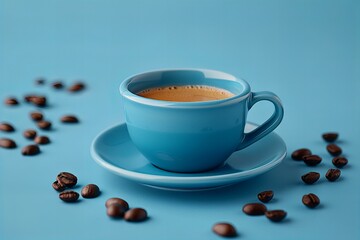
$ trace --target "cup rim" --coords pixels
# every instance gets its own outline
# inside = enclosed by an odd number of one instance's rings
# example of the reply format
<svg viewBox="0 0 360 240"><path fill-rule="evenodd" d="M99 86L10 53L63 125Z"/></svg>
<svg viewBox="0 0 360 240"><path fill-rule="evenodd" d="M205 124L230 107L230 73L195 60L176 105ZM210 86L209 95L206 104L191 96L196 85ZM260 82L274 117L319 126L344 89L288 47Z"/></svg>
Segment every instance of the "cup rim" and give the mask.
<svg viewBox="0 0 360 240"><path fill-rule="evenodd" d="M236 77L232 75L221 71L208 69L194 68L166 68L162 69L156 69L142 72L132 75L128 77L120 83L119 90L121 95L131 101L151 106L161 107L182 108L190 108L194 107L196 108L211 107L215 105L226 105L241 101L247 98L251 91L250 86L245 80ZM168 71L199 71L203 73L208 77L215 77L223 79L230 81L234 81L240 83L243 87L243 91L229 98L222 99L218 100L205 101L187 102L180 102L159 100L147 98L137 95L131 92L128 87L132 79L141 75L158 72L166 72Z"/></svg>

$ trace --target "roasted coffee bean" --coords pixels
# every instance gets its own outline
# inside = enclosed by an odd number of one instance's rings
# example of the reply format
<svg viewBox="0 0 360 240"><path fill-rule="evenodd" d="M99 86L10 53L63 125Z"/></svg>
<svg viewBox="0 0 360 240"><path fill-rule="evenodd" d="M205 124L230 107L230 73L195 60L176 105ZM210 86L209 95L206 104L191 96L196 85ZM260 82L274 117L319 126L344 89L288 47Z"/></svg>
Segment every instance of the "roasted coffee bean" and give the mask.
<svg viewBox="0 0 360 240"><path fill-rule="evenodd" d="M317 172L309 172L301 176L301 180L302 179L304 183L308 184L312 184L318 181L320 177L320 174Z"/></svg>
<svg viewBox="0 0 360 240"><path fill-rule="evenodd" d="M224 237L233 237L237 236L237 232L235 228L232 224L223 222L219 223L217 223L212 227L212 231L218 235Z"/></svg>
<svg viewBox="0 0 360 240"><path fill-rule="evenodd" d="M66 192L62 192L59 194L59 198L65 202L76 202L78 200L79 196L79 194L77 192L73 191L64 191Z"/></svg>
<svg viewBox="0 0 360 240"><path fill-rule="evenodd" d="M334 158L333 158L332 162L334 166L338 167L336 168L341 168L348 164L348 162L347 158L343 157L336 157Z"/></svg>
<svg viewBox="0 0 360 240"><path fill-rule="evenodd" d="M34 139L35 143L43 145L46 144L50 143L50 139L46 136L38 136Z"/></svg>
<svg viewBox="0 0 360 240"><path fill-rule="evenodd" d="M28 139L34 139L36 137L37 133L36 131L32 129L27 129L29 130L25 130L23 133L23 136Z"/></svg>
<svg viewBox="0 0 360 240"><path fill-rule="evenodd" d="M31 97L30 101L34 104L39 107L44 107L45 105L46 107L47 101L46 97L42 96L34 96L32 97Z"/></svg>
<svg viewBox="0 0 360 240"><path fill-rule="evenodd" d="M30 115L31 119L35 121L41 121L43 118L43 114L40 112L31 112Z"/></svg>
<svg viewBox="0 0 360 240"><path fill-rule="evenodd" d="M61 184L66 186L67 187L72 187L76 185L77 183L77 177L71 173L67 172L62 172L57 175L57 181L61 183Z"/></svg>
<svg viewBox="0 0 360 240"><path fill-rule="evenodd" d="M338 137L338 133L333 132L330 132L322 134L323 139L327 142L332 142L336 141L336 140Z"/></svg>
<svg viewBox="0 0 360 240"><path fill-rule="evenodd" d="M19 103L17 99L13 97L8 97L10 98L5 99L4 103L7 105L18 105Z"/></svg>
<svg viewBox="0 0 360 240"><path fill-rule="evenodd" d="M57 81L52 83L52 87L56 89L62 89L64 86L62 82L61 81Z"/></svg>
<svg viewBox="0 0 360 240"><path fill-rule="evenodd" d="M300 148L302 149L295 150L292 154L291 156L293 160L303 160L303 157L309 155L313 154L312 153L309 149L305 148Z"/></svg>
<svg viewBox="0 0 360 240"><path fill-rule="evenodd" d="M16 130L15 129L11 124L3 122L4 123L0 123L0 131L8 132L12 132Z"/></svg>
<svg viewBox="0 0 360 240"><path fill-rule="evenodd" d="M77 117L73 115L66 115L61 118L61 122L66 123L78 123L79 121Z"/></svg>
<svg viewBox="0 0 360 240"><path fill-rule="evenodd" d="M36 145L29 145L22 148L22 154L26 156L30 156L35 155L40 153L40 150L38 146Z"/></svg>
<svg viewBox="0 0 360 240"><path fill-rule="evenodd" d="M126 210L123 206L115 203L115 204L110 205L107 209L107 211L106 211L108 216L114 218L122 218L124 215L126 211Z"/></svg>
<svg viewBox="0 0 360 240"><path fill-rule="evenodd" d="M273 197L274 195L273 191L269 190L268 191L264 191L259 193L257 196L260 201L264 203L266 203L270 201Z"/></svg>
<svg viewBox="0 0 360 240"><path fill-rule="evenodd" d="M52 125L51 122L43 120L37 122L37 126L41 129L46 130L50 130Z"/></svg>
<svg viewBox="0 0 360 240"><path fill-rule="evenodd" d="M118 204L122 206L123 206L123 207L125 210L126 212L129 208L129 204L124 200L120 198L111 198L107 200L105 204L105 205L107 208L112 205L114 204Z"/></svg>
<svg viewBox="0 0 360 240"><path fill-rule="evenodd" d="M283 210L273 210L269 211L266 211L265 214L268 219L274 222L278 222L282 221L286 216L287 214L288 213Z"/></svg>
<svg viewBox="0 0 360 240"><path fill-rule="evenodd" d="M309 166L314 166L319 164L320 162L321 164L322 158L320 156L316 155L306 155L308 156L304 156L303 159L304 163Z"/></svg>
<svg viewBox="0 0 360 240"><path fill-rule="evenodd" d="M0 138L0 147L5 148L16 148L17 146L15 142L11 139L7 138Z"/></svg>
<svg viewBox="0 0 360 240"><path fill-rule="evenodd" d="M341 171L338 169L329 169L326 174L327 175L325 175L328 180L332 182L337 180L340 176L341 175Z"/></svg>
<svg viewBox="0 0 360 240"><path fill-rule="evenodd" d="M35 84L40 85L44 85L45 84L45 80L46 79L40 78L35 80Z"/></svg>
<svg viewBox="0 0 360 240"><path fill-rule="evenodd" d="M100 190L98 186L94 184L89 184L85 186L82 189L81 193L82 197L87 198L94 198L100 195Z"/></svg>
<svg viewBox="0 0 360 240"><path fill-rule="evenodd" d="M135 222L139 222L143 221L147 219L147 213L145 209L141 208L133 208L125 212L124 218L126 221ZM111 206L113 206L112 204Z"/></svg>
<svg viewBox="0 0 360 240"><path fill-rule="evenodd" d="M244 213L248 215L264 215L264 214L267 210L266 206L264 204L260 203L251 203L244 205L242 210L243 210Z"/></svg>
<svg viewBox="0 0 360 240"><path fill-rule="evenodd" d="M56 180L57 181L53 182L52 186L55 190L60 192L66 189L66 186L62 184Z"/></svg>
<svg viewBox="0 0 360 240"><path fill-rule="evenodd" d="M308 194L303 196L302 201L304 205L310 208L314 208L320 204L320 200L317 195L313 194L314 193L310 193Z"/></svg>
<svg viewBox="0 0 360 240"><path fill-rule="evenodd" d="M334 144L331 144L327 145L327 151L333 156L337 156L341 154L342 152L342 150L338 145Z"/></svg>
<svg viewBox="0 0 360 240"><path fill-rule="evenodd" d="M76 82L78 83L75 83L67 89L69 90L67 91L73 92L77 92L83 90L85 88L85 84L81 82Z"/></svg>
<svg viewBox="0 0 360 240"><path fill-rule="evenodd" d="M24 96L24 100L29 103L32 102L32 99L37 96L32 94L28 94Z"/></svg>

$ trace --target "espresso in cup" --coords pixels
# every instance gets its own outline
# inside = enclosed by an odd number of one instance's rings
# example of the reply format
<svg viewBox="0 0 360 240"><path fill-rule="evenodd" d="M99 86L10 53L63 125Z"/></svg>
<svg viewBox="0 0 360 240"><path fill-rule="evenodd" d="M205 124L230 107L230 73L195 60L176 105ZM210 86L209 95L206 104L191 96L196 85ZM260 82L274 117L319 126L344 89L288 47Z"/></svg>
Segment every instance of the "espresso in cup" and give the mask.
<svg viewBox="0 0 360 240"><path fill-rule="evenodd" d="M209 101L225 99L234 96L234 94L224 89L203 85L181 85L179 86L169 86L153 88L147 89L137 93L137 95L147 98L158 100L170 101L179 102L190 102Z"/></svg>

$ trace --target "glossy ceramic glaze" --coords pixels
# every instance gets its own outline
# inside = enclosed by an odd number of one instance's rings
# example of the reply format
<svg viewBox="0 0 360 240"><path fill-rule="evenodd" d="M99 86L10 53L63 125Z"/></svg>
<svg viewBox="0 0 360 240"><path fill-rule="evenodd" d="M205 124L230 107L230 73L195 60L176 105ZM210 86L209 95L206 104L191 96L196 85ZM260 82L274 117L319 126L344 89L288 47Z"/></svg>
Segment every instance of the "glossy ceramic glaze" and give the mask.
<svg viewBox="0 0 360 240"><path fill-rule="evenodd" d="M130 137L141 153L156 166L163 169L176 172L198 172L210 170L219 166L235 151L243 148L255 142L275 129L281 121L283 116L282 104L276 95L270 92L251 93L249 84L245 81L229 74L213 70L193 69L164 69L138 74L127 79L120 85L120 92L122 96L125 112L125 117ZM174 102L149 99L136 95L140 91L155 87L172 86L175 85L206 85L221 88L232 92L234 96L226 99L200 102ZM261 126L248 134L243 134L248 110L257 102L263 100L271 101L275 107L274 114Z"/></svg>
<svg viewBox="0 0 360 240"><path fill-rule="evenodd" d="M134 145L129 136L126 124L120 124L103 131L94 140L92 144L91 151L92 156L96 162L106 169L125 178L153 187L177 190L200 190L221 187L236 183L266 172L279 164L284 158L286 154L286 146L282 139L275 133L271 133L262 139L250 146L242 150L236 152L229 157L224 165L210 171L201 173L176 173L162 170L152 165L137 149ZM255 129L257 125L246 123L245 131L250 131Z"/></svg>

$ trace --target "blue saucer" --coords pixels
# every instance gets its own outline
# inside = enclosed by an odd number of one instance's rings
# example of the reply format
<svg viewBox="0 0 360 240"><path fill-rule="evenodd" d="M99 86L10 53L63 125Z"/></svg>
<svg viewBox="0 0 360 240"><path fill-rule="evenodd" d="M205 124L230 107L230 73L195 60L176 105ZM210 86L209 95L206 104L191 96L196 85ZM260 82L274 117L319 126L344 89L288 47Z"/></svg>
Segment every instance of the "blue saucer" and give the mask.
<svg viewBox="0 0 360 240"><path fill-rule="evenodd" d="M91 148L91 154L94 159L99 165L112 172L123 177L147 186L171 190L201 190L222 187L239 182L266 172L278 165L286 157L286 146L281 137L274 133L271 133L262 139L248 147L231 155L223 166L207 172L197 173L175 173L162 170L152 165L136 148L129 137L126 124L124 123L109 128L101 132L93 141ZM258 126L248 122L245 129L247 133Z"/></svg>

